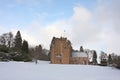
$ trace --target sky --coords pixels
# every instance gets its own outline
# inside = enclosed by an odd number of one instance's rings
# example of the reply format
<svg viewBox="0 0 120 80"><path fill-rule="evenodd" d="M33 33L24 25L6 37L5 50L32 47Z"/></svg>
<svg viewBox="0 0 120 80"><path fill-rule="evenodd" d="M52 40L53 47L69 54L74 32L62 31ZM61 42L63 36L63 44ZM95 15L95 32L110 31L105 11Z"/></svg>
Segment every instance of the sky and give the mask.
<svg viewBox="0 0 120 80"><path fill-rule="evenodd" d="M45 48L49 49L51 41L53 37L53 36L58 37L62 37L60 36L66 37L70 40L74 49L79 49L81 45L86 49L95 50L98 52L103 51L109 54L109 53L113 53L120 54L120 21L120 0L0 0L0 34L8 32L13 32L14 36L19 29L20 31L23 39L27 40L28 41L30 46L34 46L40 44L42 44L43 48Z"/></svg>

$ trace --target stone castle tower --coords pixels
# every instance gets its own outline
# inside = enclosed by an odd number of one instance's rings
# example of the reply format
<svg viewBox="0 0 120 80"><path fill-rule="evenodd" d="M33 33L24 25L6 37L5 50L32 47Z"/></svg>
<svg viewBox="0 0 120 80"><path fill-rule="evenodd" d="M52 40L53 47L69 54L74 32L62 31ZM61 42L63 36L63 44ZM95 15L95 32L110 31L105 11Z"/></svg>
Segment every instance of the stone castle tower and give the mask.
<svg viewBox="0 0 120 80"><path fill-rule="evenodd" d="M58 38L53 37L50 48L50 53L51 63L56 64L69 64L70 62L70 58L72 50L71 42L68 40L66 39L68 38L62 38L64 37Z"/></svg>

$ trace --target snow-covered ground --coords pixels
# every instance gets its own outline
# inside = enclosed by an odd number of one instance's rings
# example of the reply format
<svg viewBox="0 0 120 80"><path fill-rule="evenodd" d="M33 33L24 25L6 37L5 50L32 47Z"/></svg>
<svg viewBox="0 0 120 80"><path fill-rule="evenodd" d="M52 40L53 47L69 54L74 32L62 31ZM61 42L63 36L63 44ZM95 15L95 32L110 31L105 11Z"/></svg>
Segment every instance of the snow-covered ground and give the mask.
<svg viewBox="0 0 120 80"><path fill-rule="evenodd" d="M69 65L57 64L49 64L49 62L47 61L39 61L38 64L36 64L33 62L0 62L0 80L120 80L120 70L114 68L108 67L95 66L85 65L73 65L67 64Z"/></svg>

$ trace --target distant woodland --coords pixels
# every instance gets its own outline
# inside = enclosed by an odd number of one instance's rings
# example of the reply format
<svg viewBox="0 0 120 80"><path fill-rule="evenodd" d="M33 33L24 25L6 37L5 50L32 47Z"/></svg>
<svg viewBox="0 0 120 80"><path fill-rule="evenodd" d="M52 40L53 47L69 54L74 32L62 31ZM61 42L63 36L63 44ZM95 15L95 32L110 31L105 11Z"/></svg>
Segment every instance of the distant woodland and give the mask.
<svg viewBox="0 0 120 80"><path fill-rule="evenodd" d="M47 49L42 49L42 47L43 46L39 45L35 47L29 47L29 44L27 40L23 40L21 35L20 31L17 31L16 35L14 37L13 34L11 32L5 33L1 35L0 36L0 61L31 61L40 59L41 60L49 60L49 59L48 55L47 57L48 51Z"/></svg>
<svg viewBox="0 0 120 80"><path fill-rule="evenodd" d="M17 31L16 35L14 37L12 33L13 32L4 33L0 35L0 61L25 61L23 62L38 60L50 60L50 55L49 50L45 49L44 50L40 44L39 44L34 47L30 47L28 42L27 40L23 40L21 35L20 31ZM109 66L114 66L120 68L120 56L115 54L115 53L108 54L102 51L101 52L100 56L98 57L97 54L97 53L94 49L92 56L92 61L88 63L94 65ZM97 58L101 58L100 59L100 64L98 64L97 59ZM80 50L83 51L83 49L84 48L80 47ZM75 51L77 50L72 50Z"/></svg>

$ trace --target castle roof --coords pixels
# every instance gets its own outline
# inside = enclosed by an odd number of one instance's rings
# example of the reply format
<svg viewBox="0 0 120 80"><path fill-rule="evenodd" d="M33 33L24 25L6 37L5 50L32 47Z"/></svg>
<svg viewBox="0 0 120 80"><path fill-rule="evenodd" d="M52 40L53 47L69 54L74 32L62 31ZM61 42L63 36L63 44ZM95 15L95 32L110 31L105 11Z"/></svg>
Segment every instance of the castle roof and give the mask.
<svg viewBox="0 0 120 80"><path fill-rule="evenodd" d="M86 53L82 52L72 52L72 57L88 57L88 55Z"/></svg>

